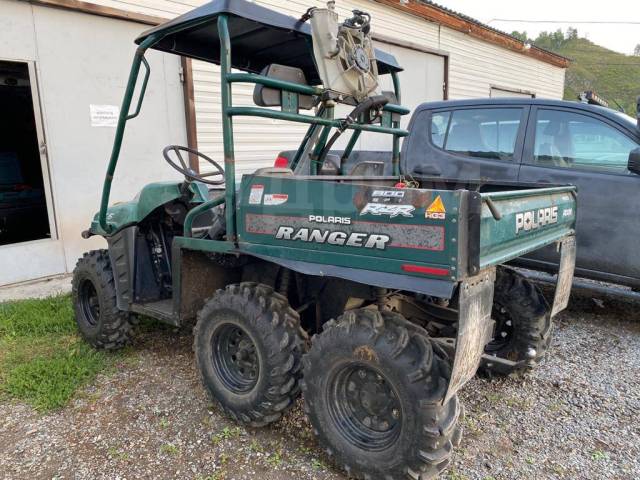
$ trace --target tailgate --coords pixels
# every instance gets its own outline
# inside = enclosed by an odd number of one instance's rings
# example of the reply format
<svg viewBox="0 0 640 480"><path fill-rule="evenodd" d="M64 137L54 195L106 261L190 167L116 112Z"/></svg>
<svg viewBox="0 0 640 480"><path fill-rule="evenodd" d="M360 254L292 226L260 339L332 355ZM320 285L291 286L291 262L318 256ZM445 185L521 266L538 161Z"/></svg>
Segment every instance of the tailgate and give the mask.
<svg viewBox="0 0 640 480"><path fill-rule="evenodd" d="M501 264L552 243L574 233L576 217L576 187L568 186L527 190L481 193L482 205L480 227L480 239L479 258L480 268Z"/></svg>

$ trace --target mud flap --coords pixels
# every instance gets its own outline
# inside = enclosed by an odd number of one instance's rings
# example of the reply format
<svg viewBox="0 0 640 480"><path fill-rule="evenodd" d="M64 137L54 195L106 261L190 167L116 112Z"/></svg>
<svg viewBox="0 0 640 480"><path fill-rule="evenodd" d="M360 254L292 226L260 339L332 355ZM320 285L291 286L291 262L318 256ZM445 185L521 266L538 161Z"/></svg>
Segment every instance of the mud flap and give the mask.
<svg viewBox="0 0 640 480"><path fill-rule="evenodd" d="M560 243L560 247L561 257L556 285L553 305L551 313L551 318L568 306L575 268L576 252L576 240L575 236L570 236L563 239Z"/></svg>
<svg viewBox="0 0 640 480"><path fill-rule="evenodd" d="M444 399L445 403L468 381L475 375L486 345L490 340L493 332L494 322L491 318L495 278L495 266L481 271L478 275L466 279L460 284L459 303L459 316L457 334L452 370L448 388Z"/></svg>

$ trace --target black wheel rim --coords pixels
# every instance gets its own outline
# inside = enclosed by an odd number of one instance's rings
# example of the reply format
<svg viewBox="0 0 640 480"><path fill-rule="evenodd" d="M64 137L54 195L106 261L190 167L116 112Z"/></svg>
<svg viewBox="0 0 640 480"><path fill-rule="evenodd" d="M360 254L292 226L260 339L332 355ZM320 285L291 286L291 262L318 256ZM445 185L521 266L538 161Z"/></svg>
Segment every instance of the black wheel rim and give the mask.
<svg viewBox="0 0 640 480"><path fill-rule="evenodd" d="M490 343L485 348L487 352L496 352L509 345L513 336L514 329L513 320L507 309L503 306L496 303L494 306L492 313L492 318L496 321L495 333L494 337Z"/></svg>
<svg viewBox="0 0 640 480"><path fill-rule="evenodd" d="M257 382L259 373L259 360L255 345L248 333L239 326L231 324L226 324L218 328L211 340L213 366L218 376L227 389L237 394L245 393L253 389Z"/></svg>
<svg viewBox="0 0 640 480"><path fill-rule="evenodd" d="M392 385L381 372L366 365L356 365L345 366L333 375L329 383L327 403L330 415L337 430L351 443L366 451L380 451L388 448L396 441L400 434L402 423L402 410L398 395Z"/></svg>
<svg viewBox="0 0 640 480"><path fill-rule="evenodd" d="M79 292L79 301L82 313L82 318L86 324L94 328L98 323L100 315L100 307L99 298L95 287L92 281L87 278L80 283Z"/></svg>

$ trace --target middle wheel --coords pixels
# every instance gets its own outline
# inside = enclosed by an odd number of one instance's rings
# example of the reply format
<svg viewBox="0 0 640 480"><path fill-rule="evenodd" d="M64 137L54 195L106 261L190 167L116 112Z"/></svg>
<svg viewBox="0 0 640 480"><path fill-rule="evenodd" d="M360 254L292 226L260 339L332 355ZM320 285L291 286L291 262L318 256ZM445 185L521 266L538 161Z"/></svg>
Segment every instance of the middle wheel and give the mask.
<svg viewBox="0 0 640 480"><path fill-rule="evenodd" d="M262 426L278 420L299 394L300 364L304 346L298 315L289 305L285 297L275 292L268 286L246 282L229 286L224 290L219 290L200 311L194 333L194 348L197 366L203 383L210 395L222 406L226 413L236 420L255 427Z"/></svg>
<svg viewBox="0 0 640 480"><path fill-rule="evenodd" d="M432 479L447 466L453 445L459 443L462 431L457 425L461 410L456 396L442 405L450 370L445 354L434 349L425 332L412 325L399 314L370 309L348 311L336 321L327 322L322 334L315 336L310 352L303 358L304 374L303 387L306 411L320 441L351 477L364 478L404 479L409 478Z"/></svg>

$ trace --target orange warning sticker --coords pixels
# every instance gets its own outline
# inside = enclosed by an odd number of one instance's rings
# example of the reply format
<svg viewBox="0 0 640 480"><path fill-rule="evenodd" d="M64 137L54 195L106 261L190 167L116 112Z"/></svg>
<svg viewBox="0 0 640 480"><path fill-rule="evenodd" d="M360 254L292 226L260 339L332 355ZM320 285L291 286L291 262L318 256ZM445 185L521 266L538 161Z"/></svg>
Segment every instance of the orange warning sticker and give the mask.
<svg viewBox="0 0 640 480"><path fill-rule="evenodd" d="M443 203L440 195L438 195L432 203L427 208L425 214L425 218L432 219L440 220L444 220L446 216L446 210Z"/></svg>

